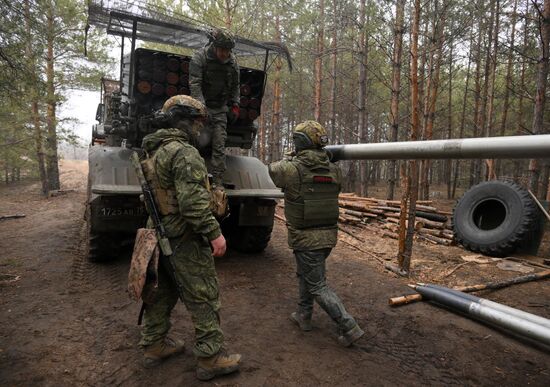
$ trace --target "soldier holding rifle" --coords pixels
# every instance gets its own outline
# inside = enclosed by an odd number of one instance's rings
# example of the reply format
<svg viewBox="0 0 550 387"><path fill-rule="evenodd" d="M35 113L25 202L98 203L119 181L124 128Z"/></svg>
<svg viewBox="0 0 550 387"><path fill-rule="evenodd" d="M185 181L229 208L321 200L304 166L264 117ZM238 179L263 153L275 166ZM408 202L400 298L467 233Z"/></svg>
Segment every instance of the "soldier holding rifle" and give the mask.
<svg viewBox="0 0 550 387"><path fill-rule="evenodd" d="M162 252L158 269L158 284L153 301L144 305L142 338L139 344L144 349L144 366L149 367L157 365L166 358L184 351L184 342L167 337L170 326L170 315L179 297L191 315L195 330L195 341L193 352L198 359L197 376L200 380L207 380L239 370L240 354L228 354L223 347L224 337L220 327L218 282L213 256L223 256L226 249L226 242L221 232L219 224L212 213L208 178L204 161L194 146L207 116L206 108L202 103L188 96L179 95L168 99L154 121L161 129L144 137L142 147L145 152L145 159L138 161L138 174L145 178L142 185L150 218L147 226L155 228ZM154 203L147 203L147 191L153 191Z"/></svg>

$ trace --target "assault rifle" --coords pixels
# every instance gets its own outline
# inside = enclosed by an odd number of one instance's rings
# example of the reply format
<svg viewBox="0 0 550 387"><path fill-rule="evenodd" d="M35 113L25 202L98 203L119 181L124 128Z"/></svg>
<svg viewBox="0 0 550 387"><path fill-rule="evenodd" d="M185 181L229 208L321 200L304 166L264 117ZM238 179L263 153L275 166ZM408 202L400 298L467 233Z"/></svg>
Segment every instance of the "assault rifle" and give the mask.
<svg viewBox="0 0 550 387"><path fill-rule="evenodd" d="M173 253L170 243L166 235L166 231L161 219L155 200L153 192L144 175L141 163L137 152L134 152L131 156L131 160L136 172L143 194L143 199L148 213L152 221L157 234L157 237L160 248L164 256L171 256Z"/></svg>
<svg viewBox="0 0 550 387"><path fill-rule="evenodd" d="M131 161L135 169L143 194L143 199L148 213L152 221L157 234L158 243L162 252L161 262L172 279L178 290L179 296L183 299L183 285L178 279L175 267L171 258L173 251L171 247L169 239L166 235L166 231L156 204L153 191L145 177L141 163L137 151L131 154ZM138 320L138 325L141 325L141 322L144 310L144 303L142 306Z"/></svg>

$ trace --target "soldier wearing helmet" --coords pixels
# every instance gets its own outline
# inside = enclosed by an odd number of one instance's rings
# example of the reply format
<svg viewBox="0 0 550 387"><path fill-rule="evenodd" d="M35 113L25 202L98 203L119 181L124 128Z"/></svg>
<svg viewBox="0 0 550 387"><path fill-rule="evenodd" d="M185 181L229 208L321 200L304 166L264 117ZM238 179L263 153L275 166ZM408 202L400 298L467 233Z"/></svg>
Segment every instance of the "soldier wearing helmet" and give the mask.
<svg viewBox="0 0 550 387"><path fill-rule="evenodd" d="M210 138L212 148L211 171L215 188L223 189L223 176L225 169L225 143L227 135L226 131L228 118L235 122L239 115L239 67L232 51L235 45L235 41L231 33L223 29L215 29L209 35L210 41L205 47L196 51L190 63L189 70L189 83L191 96L205 104L209 114L209 122L205 132L205 138Z"/></svg>
<svg viewBox="0 0 550 387"><path fill-rule="evenodd" d="M325 274L325 262L337 241L337 225L339 213L338 198L341 187L341 173L338 167L330 161L323 148L328 142L326 131L317 121L305 121L296 127L293 134L295 150L287 159L269 165L269 173L276 186L284 190L285 212L289 246L293 249L296 260L299 285L299 298L298 309L289 317L304 331L310 331L314 301L328 314L337 325L339 330L338 343L347 347L360 338L364 333L352 316L347 312L341 300L327 284Z"/></svg>
<svg viewBox="0 0 550 387"><path fill-rule="evenodd" d="M209 207L210 202L208 178L204 160L193 145L207 117L207 110L202 103L188 96L178 95L167 100L162 109L156 116L157 131L144 137L142 145L146 158L142 163L144 173L152 188L165 229L174 253L170 258L174 271L168 272L159 264L158 287L153 303L145 304L141 345L144 350L144 365L151 368L166 358L184 351L184 342L168 337L171 312L179 297L193 318L195 331L195 343L192 351L198 359L197 378L204 380L235 371L239 368L240 354L228 355L223 349L224 337L220 328L218 283L213 256L224 256L226 243L219 226ZM177 284L185 284L179 290Z"/></svg>

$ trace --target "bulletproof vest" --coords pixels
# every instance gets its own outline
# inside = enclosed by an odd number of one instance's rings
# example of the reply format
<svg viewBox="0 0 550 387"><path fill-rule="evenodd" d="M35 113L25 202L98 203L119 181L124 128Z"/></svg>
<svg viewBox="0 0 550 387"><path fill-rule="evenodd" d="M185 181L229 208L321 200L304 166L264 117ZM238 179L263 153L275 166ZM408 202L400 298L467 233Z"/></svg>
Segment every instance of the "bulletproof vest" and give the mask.
<svg viewBox="0 0 550 387"><path fill-rule="evenodd" d="M300 181L299 194L299 199L295 201L289 200L285 193L285 215L288 223L293 227L299 229L315 228L316 227L336 226L339 216L338 197L340 189L340 184L335 164L331 164L327 167L307 167L300 163L293 163L297 168Z"/></svg>
<svg viewBox="0 0 550 387"><path fill-rule="evenodd" d="M218 108L225 105L231 96L231 84L236 82L234 65L231 61L224 64L215 59L209 59L207 58L205 67L203 71L203 94L206 106L213 108Z"/></svg>
<svg viewBox="0 0 550 387"><path fill-rule="evenodd" d="M163 188L160 183L160 181L156 172L155 154L141 161L141 163L144 175L153 191L153 194L159 211L162 216L179 213L179 208L175 190L174 187Z"/></svg>

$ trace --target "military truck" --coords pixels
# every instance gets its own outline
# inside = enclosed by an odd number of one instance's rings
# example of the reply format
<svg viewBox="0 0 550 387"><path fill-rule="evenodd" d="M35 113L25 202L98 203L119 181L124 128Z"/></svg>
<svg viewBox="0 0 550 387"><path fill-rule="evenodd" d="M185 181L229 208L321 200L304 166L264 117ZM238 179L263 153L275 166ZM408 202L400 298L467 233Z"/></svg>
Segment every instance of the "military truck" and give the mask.
<svg viewBox="0 0 550 387"><path fill-rule="evenodd" d="M120 250L132 245L137 228L144 225L146 212L139 198L141 191L129 156L139 148L143 137L153 131L147 117L160 108L169 97L179 94L189 94L189 55L181 55L154 49L136 48L137 41L160 43L191 50L203 47L208 41L208 28L202 27L182 16L168 16L150 8L133 7L129 13L124 2L90 0L89 5L89 24L107 29L107 33L121 38L120 79L101 79L101 99L96 116L98 124L93 126L89 157L88 195L86 217L88 226L89 256L90 261L103 261L118 256ZM268 174L267 168L258 158L227 154L227 169L223 178L229 201L230 215L220 223L229 246L243 252L260 252L267 246L272 231L276 201L283 194L274 185ZM261 114L262 100L266 83L266 73L273 55L283 56L291 68L290 56L284 46L276 43L262 42L236 37L235 55L239 58L260 58L264 68L240 67L241 113L237 121L228 125L226 147L251 149L257 132L256 118ZM200 151L207 163L211 153L209 139L200 136ZM130 48L125 50L124 43L129 40Z"/></svg>

